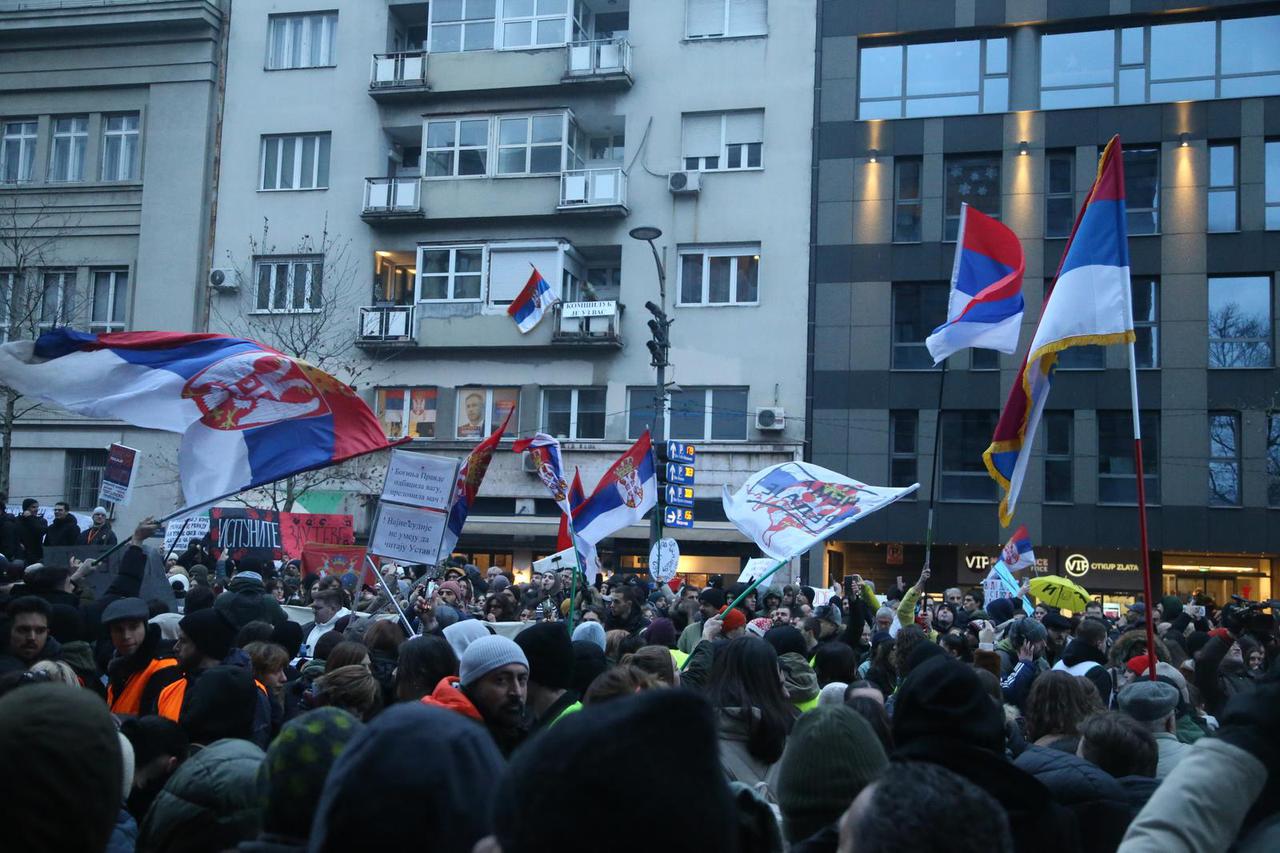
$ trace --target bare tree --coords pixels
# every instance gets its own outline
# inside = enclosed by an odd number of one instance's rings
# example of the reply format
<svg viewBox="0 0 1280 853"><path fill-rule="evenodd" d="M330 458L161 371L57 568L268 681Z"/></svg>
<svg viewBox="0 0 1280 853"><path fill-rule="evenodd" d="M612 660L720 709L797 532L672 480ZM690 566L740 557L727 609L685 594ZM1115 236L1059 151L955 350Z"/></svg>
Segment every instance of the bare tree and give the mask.
<svg viewBox="0 0 1280 853"><path fill-rule="evenodd" d="M1228 302L1210 313L1208 320L1209 346L1209 364L1210 368L1229 367L1269 367L1272 362L1270 325L1267 318L1247 312L1238 302Z"/></svg>
<svg viewBox="0 0 1280 853"><path fill-rule="evenodd" d="M240 257L228 249L222 266L233 269L241 286L232 293L214 296L210 315L219 331L253 340L312 365L355 387L380 361L366 355L357 347L356 320L371 291L372 283L364 280L349 240L329 231L326 217L317 236L303 235L294 246L282 249L271 240L269 221L264 218L261 234L249 236L246 256ZM297 500L308 492L333 486L355 484L367 491L379 491L384 467L372 457L363 457L348 463L301 474L246 494L237 499L243 503L261 506L265 502L280 511L290 511Z"/></svg>
<svg viewBox="0 0 1280 853"><path fill-rule="evenodd" d="M78 263L69 261L64 255L67 238L75 232L80 221L42 199L28 203L17 193L0 197L0 333L6 341L33 340L42 332L69 323L76 317L82 300L76 290L74 268ZM14 389L0 385L4 408L0 412L0 490L7 493L12 469L13 431L22 418L41 408L41 404L25 399Z"/></svg>

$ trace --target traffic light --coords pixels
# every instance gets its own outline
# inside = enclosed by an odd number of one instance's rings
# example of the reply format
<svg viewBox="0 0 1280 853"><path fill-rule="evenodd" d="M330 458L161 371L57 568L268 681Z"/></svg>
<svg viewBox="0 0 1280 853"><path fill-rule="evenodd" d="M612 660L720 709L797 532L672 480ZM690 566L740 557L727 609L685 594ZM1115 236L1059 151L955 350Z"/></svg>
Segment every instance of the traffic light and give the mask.
<svg viewBox="0 0 1280 853"><path fill-rule="evenodd" d="M647 301L644 306L654 316L647 323L651 333L651 339L646 344L651 354L652 365L656 367L664 367L668 365L667 356L670 345L668 330L673 321L669 319L663 309L651 301Z"/></svg>

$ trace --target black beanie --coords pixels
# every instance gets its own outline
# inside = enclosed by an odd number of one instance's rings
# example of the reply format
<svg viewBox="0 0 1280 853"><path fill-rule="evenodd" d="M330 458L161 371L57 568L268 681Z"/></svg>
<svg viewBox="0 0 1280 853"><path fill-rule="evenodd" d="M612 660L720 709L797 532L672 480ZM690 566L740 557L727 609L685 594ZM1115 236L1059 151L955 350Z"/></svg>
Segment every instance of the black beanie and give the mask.
<svg viewBox="0 0 1280 853"><path fill-rule="evenodd" d="M1013 618L1015 608L1012 599L1004 598L999 598L988 601L985 608L990 620L998 625Z"/></svg>
<svg viewBox="0 0 1280 853"><path fill-rule="evenodd" d="M916 666L903 682L896 695L892 725L895 746L905 746L915 740L937 738L955 741L1002 754L1004 747L1004 713L986 691L972 668L945 657L933 656Z"/></svg>
<svg viewBox="0 0 1280 853"><path fill-rule="evenodd" d="M718 610L722 609L726 603L726 595L723 589L716 588L707 588L698 594L698 601L702 604L708 604L714 607Z"/></svg>
<svg viewBox="0 0 1280 853"><path fill-rule="evenodd" d="M807 660L810 656L802 633L792 625L777 625L765 632L763 639L771 645L779 656L791 652L795 652Z"/></svg>
<svg viewBox="0 0 1280 853"><path fill-rule="evenodd" d="M493 796L495 834L504 853L540 853L550 847L561 853L594 853L602 848L599 832L576 830L558 834L552 842L547 837L546 815L560 813L565 803L588 803L617 788L619 768L625 767L628 788L646 792L646 809L662 817L664 836L676 841L679 850L735 850L735 811L718 753L716 726L710 705L700 696L685 689L647 691L636 696L587 707L562 719L516 751ZM641 853L655 848L654 835L646 832L614 833L607 846L611 853ZM672 784L672 768L678 768L679 784Z"/></svg>
<svg viewBox="0 0 1280 853"><path fill-rule="evenodd" d="M906 672L909 673L932 657L943 656L946 654L937 643L926 641L917 645L909 654L906 663Z"/></svg>
<svg viewBox="0 0 1280 853"><path fill-rule="evenodd" d="M606 670L608 666L603 648L595 642L586 640L576 640L571 643L573 661L571 686L578 694L584 694L586 690L594 679Z"/></svg>
<svg viewBox="0 0 1280 853"><path fill-rule="evenodd" d="M234 624L217 608L208 608L184 616L178 623L180 629L194 644L203 655L221 661L230 653L237 630Z"/></svg>
<svg viewBox="0 0 1280 853"><path fill-rule="evenodd" d="M525 629L515 636L515 642L524 652L529 664L529 680L543 686L554 689L569 689L573 682L573 672L574 654L571 640L565 624L557 622L542 622Z"/></svg>

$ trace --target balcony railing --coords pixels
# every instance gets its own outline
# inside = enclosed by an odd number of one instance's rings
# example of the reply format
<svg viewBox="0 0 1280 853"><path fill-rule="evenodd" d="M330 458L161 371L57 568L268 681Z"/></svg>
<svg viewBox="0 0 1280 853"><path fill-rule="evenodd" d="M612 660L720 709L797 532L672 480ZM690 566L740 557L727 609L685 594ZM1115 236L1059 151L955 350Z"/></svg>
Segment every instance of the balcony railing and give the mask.
<svg viewBox="0 0 1280 853"><path fill-rule="evenodd" d="M417 215L421 213L421 180L417 177L378 177L365 179L365 186L362 216L396 216Z"/></svg>
<svg viewBox="0 0 1280 853"><path fill-rule="evenodd" d="M426 73L427 53L423 51L407 51L387 54L375 54L372 59L370 89L384 89L402 87L424 87L426 83Z"/></svg>
<svg viewBox="0 0 1280 853"><path fill-rule="evenodd" d="M631 47L628 40L619 38L574 42L567 45L568 65L566 77L583 77L618 75L629 75L631 71Z"/></svg>
<svg viewBox="0 0 1280 853"><path fill-rule="evenodd" d="M552 343L574 343L618 345L620 340L622 305L615 300L588 302L556 302L554 307Z"/></svg>
<svg viewBox="0 0 1280 853"><path fill-rule="evenodd" d="M414 307L410 305L385 305L360 308L359 329L358 341L362 343L413 343L415 331L413 327Z"/></svg>
<svg viewBox="0 0 1280 853"><path fill-rule="evenodd" d="M620 167L612 168L584 169L566 171L561 174L559 207L563 209L588 208L626 208L626 175Z"/></svg>

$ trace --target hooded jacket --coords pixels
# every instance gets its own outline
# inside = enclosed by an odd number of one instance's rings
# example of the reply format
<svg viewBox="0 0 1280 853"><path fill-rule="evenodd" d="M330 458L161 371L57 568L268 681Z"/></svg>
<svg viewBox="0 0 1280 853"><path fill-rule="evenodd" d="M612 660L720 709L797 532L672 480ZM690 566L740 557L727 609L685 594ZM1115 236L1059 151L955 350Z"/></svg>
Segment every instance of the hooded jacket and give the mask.
<svg viewBox="0 0 1280 853"><path fill-rule="evenodd" d="M779 665L782 670L784 681L784 689L790 701L802 712L816 707L820 690L815 671L800 653L788 652L779 656Z"/></svg>
<svg viewBox="0 0 1280 853"><path fill-rule="evenodd" d="M1066 671L1075 676L1087 678L1097 689L1104 706L1108 706L1113 687L1111 676L1106 667L1106 657L1102 651L1092 644L1073 638L1067 644L1059 660L1053 665L1052 669Z"/></svg>
<svg viewBox="0 0 1280 853"><path fill-rule="evenodd" d="M24 513L16 518L17 533L23 552L21 556L28 565L37 562L41 562L43 558L43 543L49 525L40 515L28 515Z"/></svg>
<svg viewBox="0 0 1280 853"><path fill-rule="evenodd" d="M262 804L255 781L265 753L247 740L228 738L216 742L202 749L182 764L165 785L150 808L140 827L137 853L200 853L211 850L224 850L256 835L259 828Z"/></svg>
<svg viewBox="0 0 1280 853"><path fill-rule="evenodd" d="M1198 654L1193 678L1204 699L1206 712L1214 716L1220 715L1229 699L1236 694L1254 690L1254 678L1242 661L1227 660L1226 656L1233 642L1220 637L1211 637Z"/></svg>
<svg viewBox="0 0 1280 853"><path fill-rule="evenodd" d="M423 697L421 701L424 705L435 707L454 712L483 724L483 718L480 712L476 707L462 692L456 676L450 675L441 679L431 694Z"/></svg>
<svg viewBox="0 0 1280 853"><path fill-rule="evenodd" d="M44 535L43 544L48 547L66 547L76 545L80 531L77 519L69 513L60 519L56 518L47 528Z"/></svg>
<svg viewBox="0 0 1280 853"><path fill-rule="evenodd" d="M266 592L262 579L254 573L246 572L235 576L229 582L225 591L216 598L214 606L221 611L239 628L253 621L265 621L277 628L289 619L274 597Z"/></svg>
<svg viewBox="0 0 1280 853"><path fill-rule="evenodd" d="M505 764L487 732L456 714L421 703L401 703L377 715L348 745L332 766L318 800L310 834L310 852L319 853L330 851L430 849L434 853L470 853L478 840L489 833L494 785Z"/></svg>
<svg viewBox="0 0 1280 853"><path fill-rule="evenodd" d="M176 660L160 657L157 652L161 637L159 625L147 624L145 638L134 653L124 657L114 656L107 665L108 689L108 703L114 713L138 715L141 711L143 695L157 678L168 684L181 675L177 672ZM135 684L130 682L138 677L142 680ZM162 683L156 682L157 687Z"/></svg>

